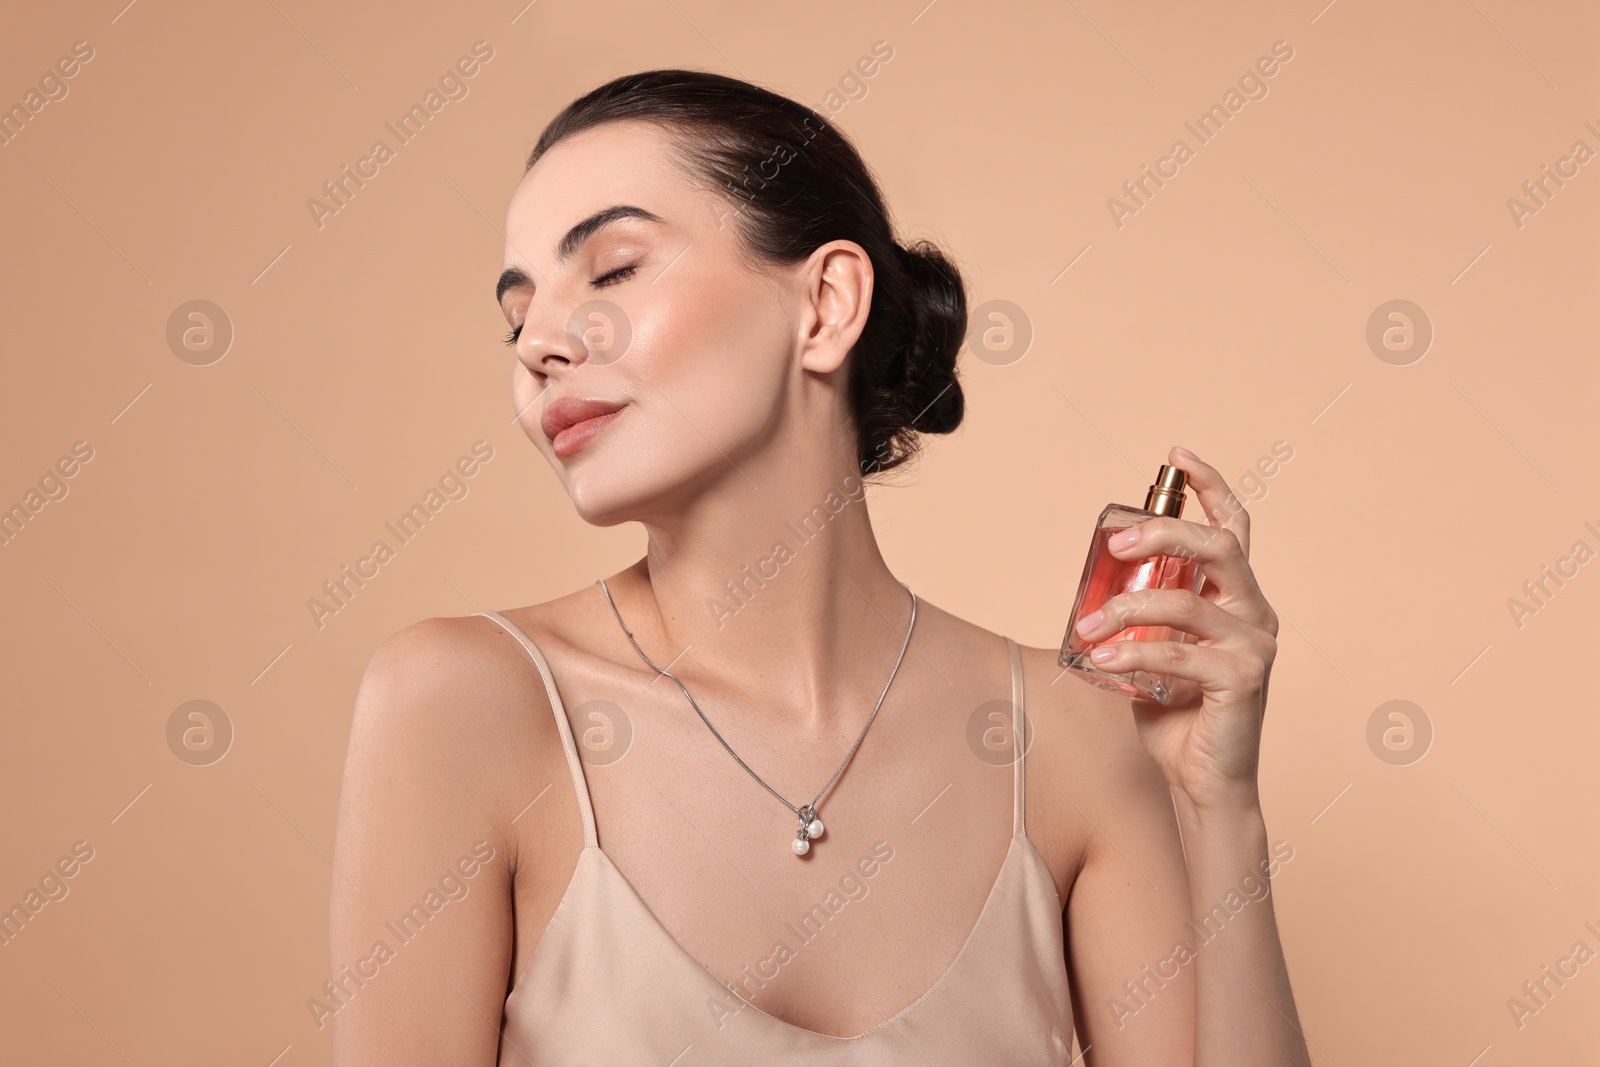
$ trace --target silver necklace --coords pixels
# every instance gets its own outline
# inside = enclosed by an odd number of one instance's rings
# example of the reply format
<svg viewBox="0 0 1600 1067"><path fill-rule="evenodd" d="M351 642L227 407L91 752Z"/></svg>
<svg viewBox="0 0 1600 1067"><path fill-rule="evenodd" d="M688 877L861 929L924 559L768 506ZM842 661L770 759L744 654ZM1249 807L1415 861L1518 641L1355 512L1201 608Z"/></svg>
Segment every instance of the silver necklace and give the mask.
<svg viewBox="0 0 1600 1067"><path fill-rule="evenodd" d="M817 804L843 771L855 753L877 713L897 673L911 638L917 611L917 597L904 582L900 583L911 597L911 617L904 642L888 681L864 727L837 770L808 805L795 806L770 786L743 761L711 723L682 682L674 675L653 662L642 650L625 624L605 583L603 579L597 581L602 587L620 626L641 657L660 674L673 679L707 727L735 760L764 788L798 815L799 826L791 847L796 856L803 856L810 850L810 841L822 837L824 826L817 813Z"/></svg>

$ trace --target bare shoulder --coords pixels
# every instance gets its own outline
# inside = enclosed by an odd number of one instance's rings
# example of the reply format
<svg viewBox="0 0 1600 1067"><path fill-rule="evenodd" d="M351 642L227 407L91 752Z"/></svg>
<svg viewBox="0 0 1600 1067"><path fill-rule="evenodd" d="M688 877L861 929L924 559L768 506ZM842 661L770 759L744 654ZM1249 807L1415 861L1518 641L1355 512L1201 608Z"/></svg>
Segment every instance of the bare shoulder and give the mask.
<svg viewBox="0 0 1600 1067"><path fill-rule="evenodd" d="M1139 738L1129 696L1089 684L1079 673L1059 666L1058 649L1025 647L1021 649L1028 681L1029 711L1048 753L1053 788L1058 800L1081 817L1099 822L1098 815L1124 803L1131 793L1167 793L1159 768Z"/></svg>
<svg viewBox="0 0 1600 1067"><path fill-rule="evenodd" d="M546 773L541 763L548 744L539 727L549 723L547 697L521 648L489 617L426 618L389 635L372 653L358 688L341 786L329 910L330 973L346 985L319 1010L319 1025L332 1019L334 1063L492 1062L497 1036L472 1006L503 1002L514 961L518 863L529 856L527 828L535 819L513 826L531 785ZM458 996L440 996L437 975L449 974ZM373 976L382 966L385 980L361 983L348 975ZM436 923L445 933L417 936ZM343 1010L352 996L361 1001L354 1012ZM412 962L388 965L399 954Z"/></svg>
<svg viewBox="0 0 1600 1067"><path fill-rule="evenodd" d="M1059 897L1065 901L1087 860L1109 846L1104 836L1108 828L1126 825L1126 811L1170 805L1170 796L1160 770L1139 739L1129 697L1091 684L1058 664L1059 647L1036 647L1017 642L1024 681L1024 706L1028 732L1026 791L1026 831L1054 871ZM939 611L942 628L974 659L1004 654L1004 635Z"/></svg>
<svg viewBox="0 0 1600 1067"><path fill-rule="evenodd" d="M1035 647L1017 641L1024 682L1024 710L1044 754L1047 774L1059 782L1064 792L1074 783L1099 785L1109 776L1160 774L1137 736L1129 697L1090 684L1080 675L1058 665L1058 647ZM934 623L928 640L941 652L960 657L963 662L1005 662L1005 636L923 601L923 609Z"/></svg>
<svg viewBox="0 0 1600 1067"><path fill-rule="evenodd" d="M362 779L370 789L383 790L392 802L418 805L421 811L474 821L515 867L518 834L512 827L519 799L546 763L552 745L559 746L546 691L524 648L491 618L475 615L429 618L408 625L387 637L371 655L358 691L347 757L347 778L355 767L370 769Z"/></svg>
<svg viewBox="0 0 1600 1067"><path fill-rule="evenodd" d="M356 725L365 730L397 731L425 736L433 743L444 743L437 753L441 760L482 757L479 747L486 736L502 740L517 732L528 712L516 702L528 692L525 651L491 618L474 615L458 617L433 617L410 624L386 638L372 654L363 677L357 703Z"/></svg>

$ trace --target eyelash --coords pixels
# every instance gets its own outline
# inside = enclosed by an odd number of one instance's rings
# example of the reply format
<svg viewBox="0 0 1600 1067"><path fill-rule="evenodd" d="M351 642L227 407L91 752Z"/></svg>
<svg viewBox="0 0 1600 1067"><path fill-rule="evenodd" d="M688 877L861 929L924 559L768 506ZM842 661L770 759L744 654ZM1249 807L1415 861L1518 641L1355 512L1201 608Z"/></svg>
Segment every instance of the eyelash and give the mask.
<svg viewBox="0 0 1600 1067"><path fill-rule="evenodd" d="M591 284L598 288L603 288L632 276L636 269L636 265L626 265L592 280ZM507 346L515 347L520 336L521 326L512 329L503 340Z"/></svg>

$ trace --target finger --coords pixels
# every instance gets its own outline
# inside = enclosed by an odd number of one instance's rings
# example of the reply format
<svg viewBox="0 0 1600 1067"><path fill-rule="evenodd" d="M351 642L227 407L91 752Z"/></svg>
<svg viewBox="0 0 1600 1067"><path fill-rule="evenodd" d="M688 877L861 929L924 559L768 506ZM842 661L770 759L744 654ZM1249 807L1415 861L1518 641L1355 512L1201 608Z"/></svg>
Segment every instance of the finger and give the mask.
<svg viewBox="0 0 1600 1067"><path fill-rule="evenodd" d="M1255 648L1258 630L1244 619L1189 590L1145 589L1120 594L1107 600L1099 610L1082 618L1076 628L1080 637L1091 643L1108 640L1126 628L1134 626L1167 626L1207 642Z"/></svg>
<svg viewBox="0 0 1600 1067"><path fill-rule="evenodd" d="M1132 561L1160 555L1197 562L1210 585L1217 590L1207 599L1215 599L1220 606L1236 612L1257 625L1267 628L1273 613L1260 589L1237 536L1232 530L1168 516L1149 519L1114 535L1108 540L1108 551L1117 558Z"/></svg>
<svg viewBox="0 0 1600 1067"><path fill-rule="evenodd" d="M1247 560L1250 548L1249 517L1243 504L1231 490L1219 471L1187 450L1174 446L1169 455L1169 465L1176 466L1185 471L1187 488L1192 488L1210 525L1230 530L1237 538Z"/></svg>
<svg viewBox="0 0 1600 1067"><path fill-rule="evenodd" d="M1096 667L1109 672L1123 674L1141 670L1153 674L1167 674L1173 678L1193 681L1209 694L1258 691L1265 679L1265 668L1259 660L1216 647L1170 641L1116 641L1101 646L1090 653L1090 658Z"/></svg>

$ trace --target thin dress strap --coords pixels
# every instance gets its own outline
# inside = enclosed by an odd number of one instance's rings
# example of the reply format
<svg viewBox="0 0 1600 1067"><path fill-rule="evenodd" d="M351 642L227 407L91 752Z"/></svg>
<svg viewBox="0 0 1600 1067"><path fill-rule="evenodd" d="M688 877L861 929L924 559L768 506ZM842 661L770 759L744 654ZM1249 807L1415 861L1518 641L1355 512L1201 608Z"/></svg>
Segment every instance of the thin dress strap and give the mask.
<svg viewBox="0 0 1600 1067"><path fill-rule="evenodd" d="M542 677L558 727L582 817L585 847L596 847L598 843L596 826L590 797L580 758L563 703L546 660L537 647L525 633L503 616L493 611L485 610L475 613L493 620L521 643Z"/></svg>
<svg viewBox="0 0 1600 1067"><path fill-rule="evenodd" d="M1013 836L1025 836L1024 804L1025 786L1024 766L1026 746L1025 742L1026 718L1024 706L1024 682L1019 647L1013 638L1006 636L1010 656L1012 684L1012 724L1014 775L1014 817Z"/></svg>

